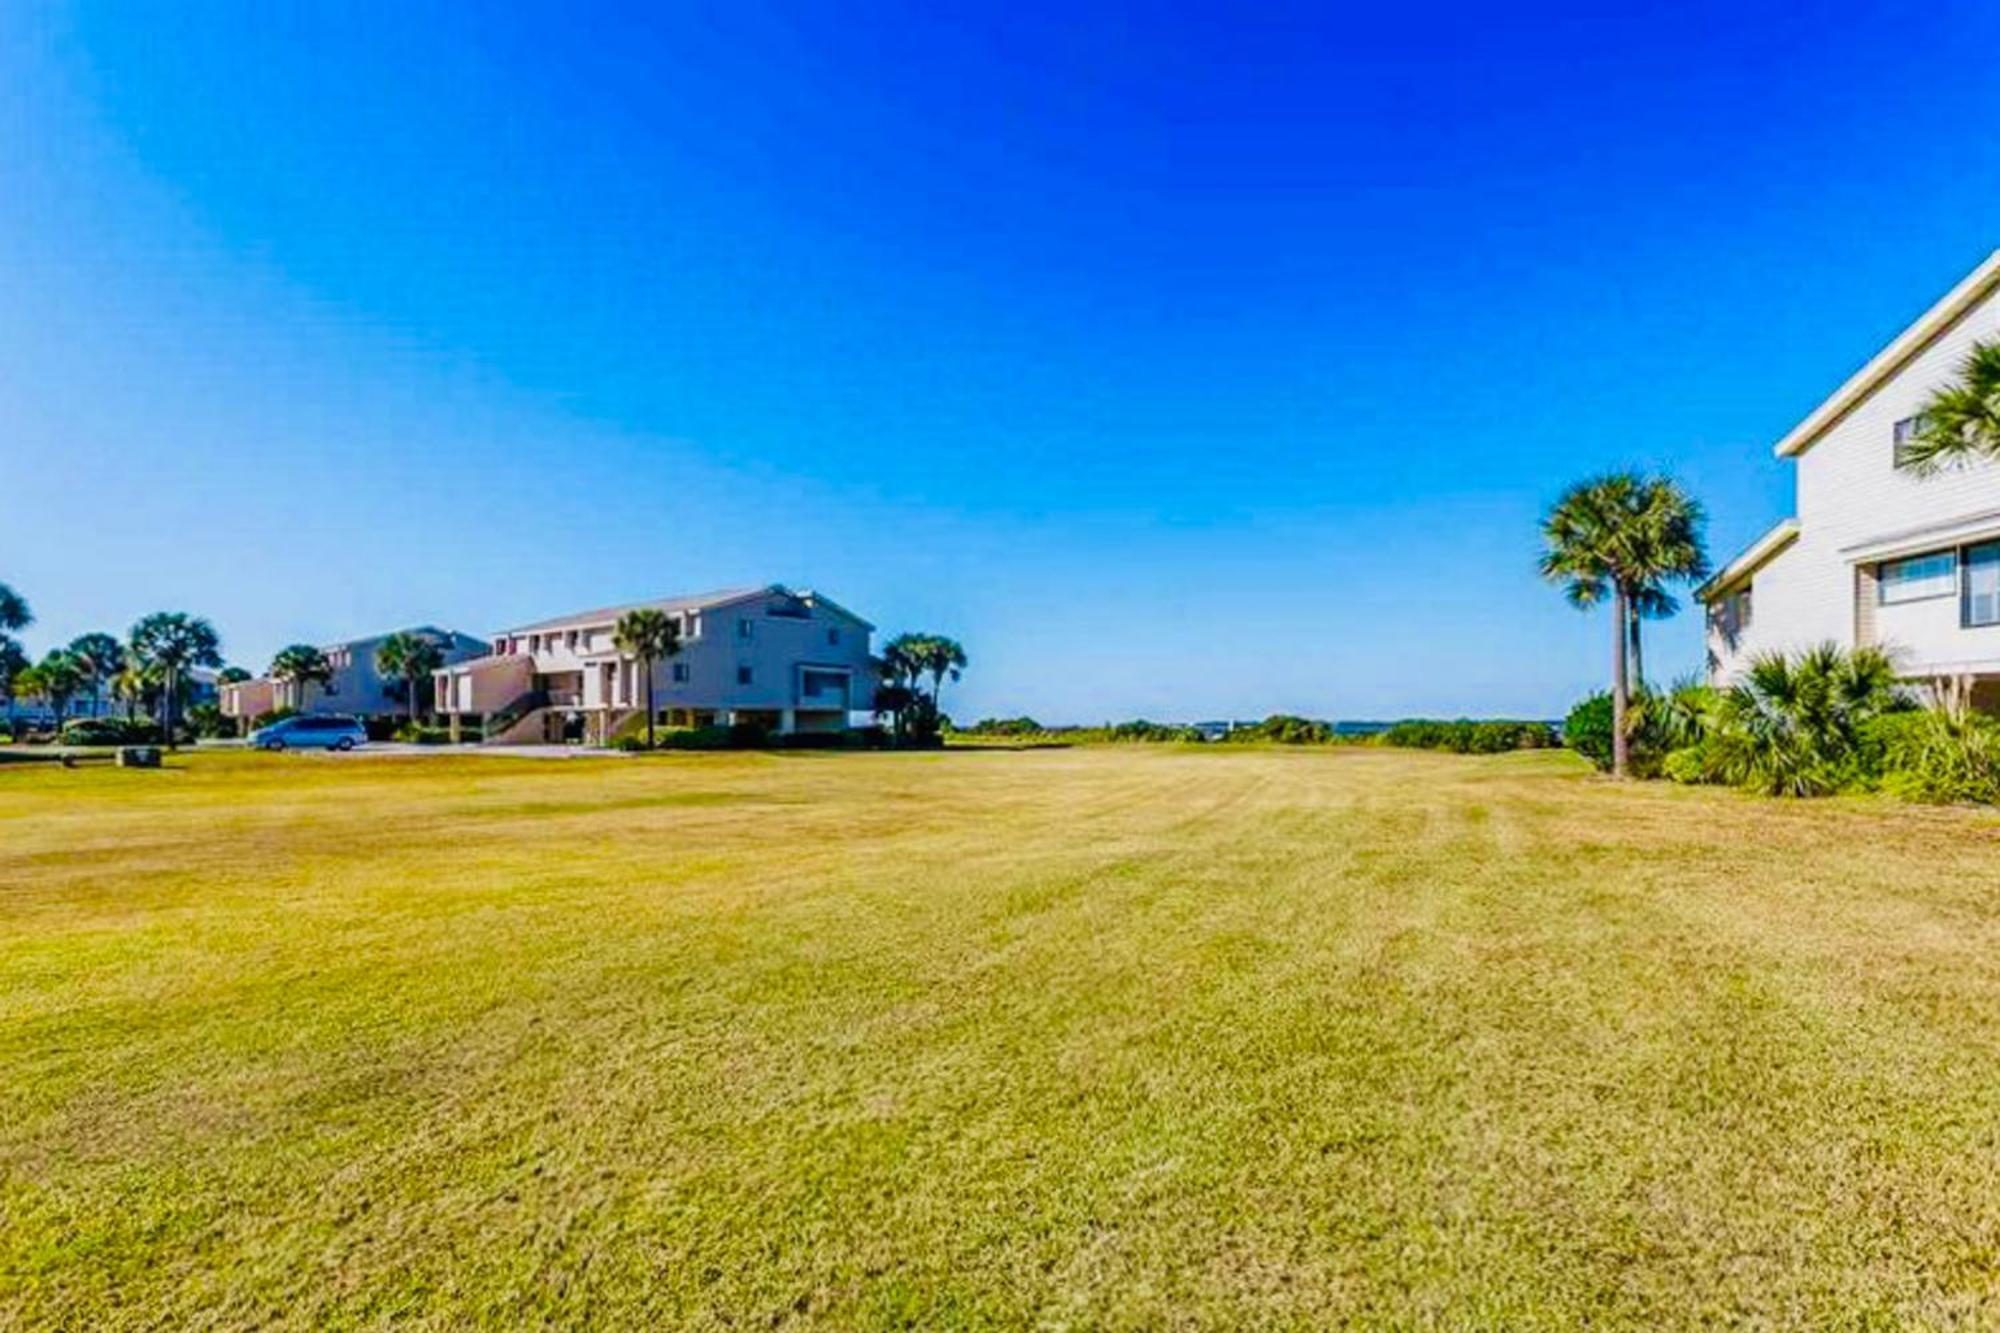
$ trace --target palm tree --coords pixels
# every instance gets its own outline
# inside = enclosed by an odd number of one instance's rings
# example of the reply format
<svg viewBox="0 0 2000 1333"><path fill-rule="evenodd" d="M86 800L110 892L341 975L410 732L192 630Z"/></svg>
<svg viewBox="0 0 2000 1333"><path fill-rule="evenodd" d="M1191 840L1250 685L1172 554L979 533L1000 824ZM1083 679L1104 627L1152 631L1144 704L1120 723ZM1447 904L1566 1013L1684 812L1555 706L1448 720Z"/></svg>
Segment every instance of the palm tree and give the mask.
<svg viewBox="0 0 2000 1333"><path fill-rule="evenodd" d="M639 660L644 670L647 749L655 746L654 663L676 656L680 649L678 622L658 609L640 608L627 613L618 620L614 630L613 646Z"/></svg>
<svg viewBox="0 0 2000 1333"><path fill-rule="evenodd" d="M217 680L218 684L235 684L245 682L254 678L249 670L240 666L231 665L225 667L218 673Z"/></svg>
<svg viewBox="0 0 2000 1333"><path fill-rule="evenodd" d="M885 645L881 655L874 663L877 681L872 700L873 711L878 715L886 714L890 717L895 741L899 745L903 742L909 713L916 699L920 697L915 685L920 669L910 650L918 643L917 635L900 635Z"/></svg>
<svg viewBox="0 0 2000 1333"><path fill-rule="evenodd" d="M125 668L118 673L112 684L112 694L124 703L126 720L133 721L141 710L151 714L158 697L159 689L158 671L134 660L128 652Z"/></svg>
<svg viewBox="0 0 2000 1333"><path fill-rule="evenodd" d="M88 683L89 675L84 663L64 649L51 649L33 669L31 683L34 692L50 706L56 731L60 733L69 701Z"/></svg>
<svg viewBox="0 0 2000 1333"><path fill-rule="evenodd" d="M948 637L935 635L927 637L922 665L933 681L932 704L942 718L941 687L947 675L954 682L960 680L968 661L963 645Z"/></svg>
<svg viewBox="0 0 2000 1333"><path fill-rule="evenodd" d="M1934 390L1918 414L1919 426L1914 437L1901 446L1900 461L1922 475L1932 475L1946 466L1959 466L1978 459L2000 459L2000 340L1975 342L1959 366L1954 379Z"/></svg>
<svg viewBox="0 0 2000 1333"><path fill-rule="evenodd" d="M88 674L93 698L93 711L101 715L108 686L125 666L125 648L115 636L101 632L92 632L80 636L70 643L69 652L82 662Z"/></svg>
<svg viewBox="0 0 2000 1333"><path fill-rule="evenodd" d="M1641 637L1642 619L1665 620L1678 612L1679 604L1667 588L1672 582L1695 582L1707 575L1708 565L1702 534L1705 515L1699 503L1669 478L1657 477L1645 480L1637 497L1635 560L1638 579L1633 588L1629 608L1632 676L1642 690L1646 688Z"/></svg>
<svg viewBox="0 0 2000 1333"><path fill-rule="evenodd" d="M383 675L401 678L406 684L409 724L413 729L417 724L420 684L442 665L442 654L436 643L426 635L413 632L397 632L384 639L378 647L376 655L377 670Z"/></svg>
<svg viewBox="0 0 2000 1333"><path fill-rule="evenodd" d="M130 636L130 651L141 666L156 674L162 690L164 730L168 747L173 749L181 676L193 667L221 667L220 638L208 620L186 614L161 612L149 615L135 625Z"/></svg>
<svg viewBox="0 0 2000 1333"><path fill-rule="evenodd" d="M883 662L892 678L903 678L913 685L927 674L932 680L931 701L935 707L941 700L941 686L946 676L957 681L967 663L965 649L954 640L944 636L920 632L900 634L884 647Z"/></svg>
<svg viewBox="0 0 2000 1333"><path fill-rule="evenodd" d="M0 701L5 701L8 731L11 738L15 716L15 698L22 690L22 676L32 670L31 664L20 644L9 635L0 632Z"/></svg>
<svg viewBox="0 0 2000 1333"><path fill-rule="evenodd" d="M1648 610L1667 615L1677 606L1664 589L1670 582L1699 579L1708 569L1700 532L1703 516L1700 506L1670 479L1616 473L1578 483L1562 496L1544 520L1540 572L1545 579L1561 583L1570 602L1581 609L1593 608L1609 597L1613 604L1613 773L1621 779L1629 774L1628 709L1630 698L1629 659L1638 640L1638 618Z"/></svg>
<svg viewBox="0 0 2000 1333"><path fill-rule="evenodd" d="M14 632L24 629L34 622L33 614L26 600L7 584L0 583L0 631Z"/></svg>
<svg viewBox="0 0 2000 1333"><path fill-rule="evenodd" d="M332 665L320 649L309 644L295 643L282 648L273 658L269 671L271 678L290 684L293 694L293 707L303 712L307 702L307 685L317 682L325 692L329 688L334 673Z"/></svg>

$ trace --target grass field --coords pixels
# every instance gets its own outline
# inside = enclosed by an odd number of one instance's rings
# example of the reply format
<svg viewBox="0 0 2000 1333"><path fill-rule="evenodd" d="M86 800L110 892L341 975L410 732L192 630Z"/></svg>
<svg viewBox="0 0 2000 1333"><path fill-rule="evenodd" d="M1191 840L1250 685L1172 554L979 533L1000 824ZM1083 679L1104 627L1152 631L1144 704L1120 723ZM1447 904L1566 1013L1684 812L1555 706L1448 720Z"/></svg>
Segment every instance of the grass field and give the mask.
<svg viewBox="0 0 2000 1333"><path fill-rule="evenodd" d="M2000 1324L2000 820L1861 801L1786 804L1664 784L1614 788L1559 753L1473 759L1361 749L1141 748L936 755L695 756L624 761L197 755L168 772L0 771L0 1325L85 1327L846 1325L1148 1327L1353 1322L1447 1326Z"/></svg>

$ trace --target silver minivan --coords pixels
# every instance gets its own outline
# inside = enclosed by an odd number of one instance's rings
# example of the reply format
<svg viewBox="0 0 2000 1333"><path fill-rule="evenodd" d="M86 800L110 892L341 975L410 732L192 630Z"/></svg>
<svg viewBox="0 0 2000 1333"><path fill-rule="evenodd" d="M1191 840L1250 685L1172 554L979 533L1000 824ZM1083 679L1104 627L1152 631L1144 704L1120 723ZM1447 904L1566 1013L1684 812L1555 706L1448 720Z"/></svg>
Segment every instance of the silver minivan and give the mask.
<svg viewBox="0 0 2000 1333"><path fill-rule="evenodd" d="M336 715L296 715L278 721L252 732L247 740L253 749L269 751L316 748L348 751L367 742L367 732L359 721L351 717Z"/></svg>

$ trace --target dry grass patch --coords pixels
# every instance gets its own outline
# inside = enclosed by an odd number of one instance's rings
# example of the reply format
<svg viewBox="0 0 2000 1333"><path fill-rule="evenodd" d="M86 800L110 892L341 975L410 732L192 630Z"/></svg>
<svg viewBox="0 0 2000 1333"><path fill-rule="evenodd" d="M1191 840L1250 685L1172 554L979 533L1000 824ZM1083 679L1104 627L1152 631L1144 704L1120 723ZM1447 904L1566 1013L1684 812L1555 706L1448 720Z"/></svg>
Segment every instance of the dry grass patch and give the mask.
<svg viewBox="0 0 2000 1333"><path fill-rule="evenodd" d="M1559 754L1466 759L1403 752L1140 748L927 755L700 755L598 763L198 754L166 772L8 770L0 788L0 1323L78 1326L973 1325L1952 1325L2000 1321L2000 820L1855 801L1783 805L1710 790L1604 784Z"/></svg>

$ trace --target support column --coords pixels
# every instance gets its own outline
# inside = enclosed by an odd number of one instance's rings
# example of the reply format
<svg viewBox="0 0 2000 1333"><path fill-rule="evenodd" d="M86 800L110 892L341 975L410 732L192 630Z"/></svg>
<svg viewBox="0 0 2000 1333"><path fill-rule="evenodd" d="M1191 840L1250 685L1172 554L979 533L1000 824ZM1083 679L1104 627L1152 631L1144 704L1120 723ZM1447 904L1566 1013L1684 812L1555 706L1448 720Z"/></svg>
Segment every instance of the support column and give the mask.
<svg viewBox="0 0 2000 1333"><path fill-rule="evenodd" d="M780 710L780 720L779 733L788 735L793 733L796 728L796 714L793 708L788 707Z"/></svg>

